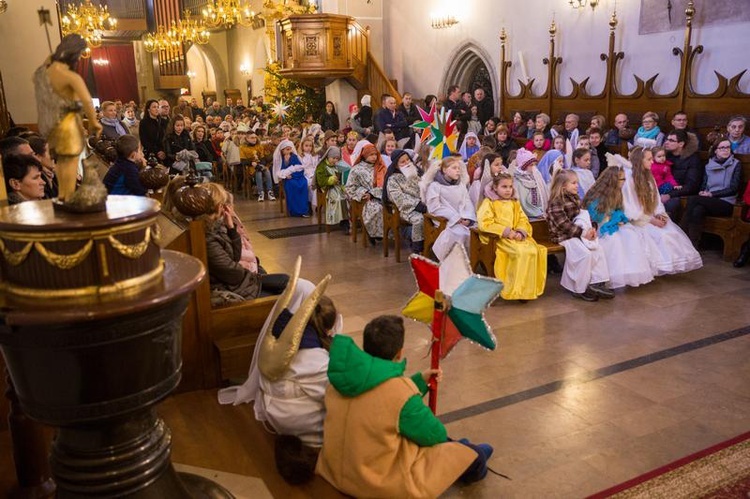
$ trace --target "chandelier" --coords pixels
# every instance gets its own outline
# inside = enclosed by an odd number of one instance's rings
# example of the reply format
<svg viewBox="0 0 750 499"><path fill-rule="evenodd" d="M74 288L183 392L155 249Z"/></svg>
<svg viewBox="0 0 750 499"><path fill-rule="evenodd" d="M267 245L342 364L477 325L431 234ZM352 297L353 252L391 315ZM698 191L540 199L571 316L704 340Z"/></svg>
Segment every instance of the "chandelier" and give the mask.
<svg viewBox="0 0 750 499"><path fill-rule="evenodd" d="M247 3L241 3L242 0L208 0L206 7L202 11L203 19L207 26L211 28L221 27L230 28L236 25L247 27L251 26L256 16L255 12L251 10Z"/></svg>
<svg viewBox="0 0 750 499"><path fill-rule="evenodd" d="M157 32L153 33L148 33L144 41L144 47L149 52L155 52L161 50L165 50L172 47L178 47L183 44L197 44L202 45L208 43L210 34L202 20L198 20L191 18L190 13L187 9L184 13L185 18L170 22L172 26L168 29L161 25L157 27Z"/></svg>
<svg viewBox="0 0 750 499"><path fill-rule="evenodd" d="M79 34L87 43L87 49L83 52L82 57L90 57L92 48L100 47L102 43L102 32L116 29L117 24L117 20L109 15L107 6L93 5L90 0L85 0L84 3L67 7L66 11L61 18L61 27L62 35L66 36L70 34Z"/></svg>
<svg viewBox="0 0 750 499"><path fill-rule="evenodd" d="M596 8L600 0L569 0L570 6L574 9L578 9L585 8L588 4L591 8L593 10Z"/></svg>

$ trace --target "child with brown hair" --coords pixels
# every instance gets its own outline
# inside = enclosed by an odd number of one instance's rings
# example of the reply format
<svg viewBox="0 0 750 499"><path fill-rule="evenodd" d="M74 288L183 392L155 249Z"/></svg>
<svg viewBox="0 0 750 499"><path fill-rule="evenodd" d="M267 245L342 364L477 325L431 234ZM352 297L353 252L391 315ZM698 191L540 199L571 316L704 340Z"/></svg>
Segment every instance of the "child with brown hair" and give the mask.
<svg viewBox="0 0 750 499"><path fill-rule="evenodd" d="M609 272L605 256L597 240L596 230L592 225L588 212L580 208L579 186L577 174L570 170L560 170L554 175L551 186L550 199L547 211L547 222L549 226L550 237L552 241L565 247L565 261L563 273L561 277L561 285L572 293L574 297L587 301L596 301L600 298L613 298L614 294L602 286L609 280Z"/></svg>
<svg viewBox="0 0 750 499"><path fill-rule="evenodd" d="M326 413L323 444L315 471L341 491L353 496L386 497L437 497L458 480L468 484L483 479L487 473L487 461L494 451L489 444L472 444L465 440L451 441L444 426L421 400L427 389L427 382L433 374L440 380L443 372L436 370L428 370L409 377L404 376L406 361L402 360L404 339L403 319L396 316L379 316L364 327L363 350L348 336L336 335L332 341L328 371L330 384L325 397Z"/></svg>
<svg viewBox="0 0 750 499"><path fill-rule="evenodd" d="M503 282L501 297L507 300L526 300L535 299L543 294L546 281L547 253L546 247L537 244L532 237L532 227L518 200L514 198L513 177L507 173L500 173L493 181L492 186L499 199L495 200L485 199L480 206L477 213L478 224L481 231L491 233L500 236L496 247L495 276ZM488 240L485 235L483 243L487 244Z"/></svg>
<svg viewBox="0 0 750 499"><path fill-rule="evenodd" d="M674 190L678 190L682 188L673 176L671 170L672 162L667 159L666 154L666 149L663 147L655 147L651 149L653 157L653 163L651 167L651 172L656 182L658 190L660 194L669 194Z"/></svg>

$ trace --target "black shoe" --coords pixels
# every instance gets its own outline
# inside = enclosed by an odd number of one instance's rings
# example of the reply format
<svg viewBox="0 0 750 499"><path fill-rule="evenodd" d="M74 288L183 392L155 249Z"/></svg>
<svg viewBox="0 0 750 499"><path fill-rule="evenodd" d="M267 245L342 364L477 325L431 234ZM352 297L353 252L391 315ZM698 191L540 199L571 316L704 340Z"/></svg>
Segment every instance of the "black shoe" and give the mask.
<svg viewBox="0 0 750 499"><path fill-rule="evenodd" d="M548 273L559 275L563 273L563 268L560 264L556 256L549 254L547 264L548 269Z"/></svg>
<svg viewBox="0 0 750 499"><path fill-rule="evenodd" d="M612 290L605 288L603 284L598 284L594 285L590 285L587 290L592 292L600 298L605 299L612 299L615 297L615 293Z"/></svg>
<svg viewBox="0 0 750 499"><path fill-rule="evenodd" d="M750 258L750 239L742 245L740 254L733 264L734 267L739 268L744 267Z"/></svg>
<svg viewBox="0 0 750 499"><path fill-rule="evenodd" d="M592 302L598 301L599 296L589 288L583 293L572 293L572 297L578 298L585 301Z"/></svg>

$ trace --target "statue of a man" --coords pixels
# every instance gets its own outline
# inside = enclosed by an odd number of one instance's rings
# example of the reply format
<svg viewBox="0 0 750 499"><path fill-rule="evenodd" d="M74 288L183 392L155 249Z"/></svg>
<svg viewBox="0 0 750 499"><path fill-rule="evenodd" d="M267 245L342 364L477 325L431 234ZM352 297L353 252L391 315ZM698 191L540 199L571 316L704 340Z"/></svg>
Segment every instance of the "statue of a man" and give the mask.
<svg viewBox="0 0 750 499"><path fill-rule="evenodd" d="M97 119L90 94L83 79L75 70L79 60L86 47L86 41L76 33L64 37L53 54L34 72L34 80L38 112L38 122L40 133L48 139L50 147L57 156L57 173L59 185L59 201L66 201L75 191L78 168L80 157L85 145L84 131L80 112L82 108L88 119L88 132L97 136L101 133L102 127Z"/></svg>

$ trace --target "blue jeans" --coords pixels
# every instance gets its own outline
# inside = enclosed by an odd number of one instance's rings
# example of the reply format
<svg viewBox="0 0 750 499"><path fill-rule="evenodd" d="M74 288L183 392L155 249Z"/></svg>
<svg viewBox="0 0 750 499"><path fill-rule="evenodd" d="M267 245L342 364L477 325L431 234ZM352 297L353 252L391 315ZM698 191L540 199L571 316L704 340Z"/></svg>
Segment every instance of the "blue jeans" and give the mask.
<svg viewBox="0 0 750 499"><path fill-rule="evenodd" d="M266 168L262 168L262 170L260 166L256 168L255 177L257 189L259 194L263 192L272 191L273 189L273 185L270 171ZM263 187L263 181L265 178L265 190Z"/></svg>

